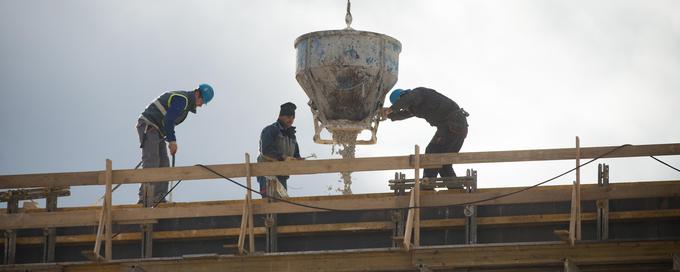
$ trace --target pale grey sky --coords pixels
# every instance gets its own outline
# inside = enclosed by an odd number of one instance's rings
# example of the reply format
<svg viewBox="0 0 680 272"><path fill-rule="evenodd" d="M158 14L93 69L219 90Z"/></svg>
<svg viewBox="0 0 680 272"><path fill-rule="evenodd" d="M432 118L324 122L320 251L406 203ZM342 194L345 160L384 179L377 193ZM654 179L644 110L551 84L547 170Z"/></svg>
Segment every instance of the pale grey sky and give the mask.
<svg viewBox="0 0 680 272"><path fill-rule="evenodd" d="M113 160L114 169L131 168L139 161L138 140L133 126L141 110L161 92L178 89L191 89L203 81L214 85L216 99L177 128L179 147L177 165L242 163L245 151L256 157L260 129L275 120L280 103L291 101L299 105L296 122L303 156L314 152L322 158L331 158L331 147L312 143L312 124L306 96L294 78L295 60L294 39L307 32L344 28L345 1L108 1L68 0L62 1L0 0L0 90L4 103L0 110L0 175L101 170L107 157ZM666 143L679 142L680 60L680 1L471 0L467 1L356 1L352 2L353 28L387 34L402 42L398 88L429 87L446 94L470 112L470 132L461 152L572 147L577 134L583 146ZM471 166L479 171L480 187L522 186L537 183L574 166L572 161L453 166L459 174ZM358 147L357 156L386 156L411 154L416 143L424 149L435 130L421 119L381 123L377 145ZM604 160L611 165L612 182L680 179L680 174L648 158ZM244 192L234 185L218 180L182 183L176 190L175 201L192 201L241 198ZM326 186L339 186L337 174L294 176L289 183L292 195L327 195ZM355 193L385 192L392 172L355 173L353 189ZM60 201L65 205L91 205L102 192L102 187L72 187L72 196ZM126 185L114 194L114 204L135 202L137 185ZM584 182L595 182L596 165L584 168ZM680 165L680 157L661 157L675 166ZM551 184L567 184L574 178L570 175Z"/></svg>

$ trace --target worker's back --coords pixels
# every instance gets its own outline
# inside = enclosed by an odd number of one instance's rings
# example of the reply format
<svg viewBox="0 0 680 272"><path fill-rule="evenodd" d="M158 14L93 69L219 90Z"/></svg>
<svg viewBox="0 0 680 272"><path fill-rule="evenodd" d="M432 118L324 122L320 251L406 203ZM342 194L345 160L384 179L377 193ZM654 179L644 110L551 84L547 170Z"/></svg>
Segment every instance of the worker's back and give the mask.
<svg viewBox="0 0 680 272"><path fill-rule="evenodd" d="M414 103L408 107L412 114L413 114L417 117L423 118L434 127L444 122L449 118L451 114L458 112L460 108L454 101L432 89L422 87L418 87L408 93L403 95L401 99L409 99Z"/></svg>

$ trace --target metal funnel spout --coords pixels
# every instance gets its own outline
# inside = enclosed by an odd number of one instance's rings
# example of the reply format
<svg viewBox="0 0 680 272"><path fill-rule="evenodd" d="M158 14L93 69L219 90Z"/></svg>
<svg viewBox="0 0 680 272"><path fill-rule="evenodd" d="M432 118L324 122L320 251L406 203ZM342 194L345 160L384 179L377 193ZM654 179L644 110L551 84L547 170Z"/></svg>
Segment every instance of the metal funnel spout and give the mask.
<svg viewBox="0 0 680 272"><path fill-rule="evenodd" d="M401 43L394 38L378 33L347 29L338 30L311 32L298 37L295 42L297 52L296 79L310 99L309 104L314 115L315 133L314 142L326 144L337 144L333 139L321 140L320 133L325 127L330 133L354 131L358 134L363 130L370 130L372 135L370 140L357 141L357 144L375 144L378 121L377 117L378 109L382 107L386 95L396 82L398 73L398 57L401 50Z"/></svg>

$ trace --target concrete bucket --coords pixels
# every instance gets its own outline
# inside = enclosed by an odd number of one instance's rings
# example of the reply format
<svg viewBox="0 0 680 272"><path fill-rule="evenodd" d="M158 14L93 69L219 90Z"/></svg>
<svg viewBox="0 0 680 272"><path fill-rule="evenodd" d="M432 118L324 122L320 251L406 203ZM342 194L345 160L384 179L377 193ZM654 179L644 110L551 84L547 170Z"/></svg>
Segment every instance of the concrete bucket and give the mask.
<svg viewBox="0 0 680 272"><path fill-rule="evenodd" d="M355 144L375 144L377 128L379 123L378 110L382 107L386 95L396 82L398 74L398 57L401 50L401 43L392 37L377 33L348 29L312 32L299 37L294 41L297 52L296 71L296 79L310 99L309 105L313 113L315 131L314 142L324 144L338 144L337 135L358 134L365 129L372 133L370 140L357 140ZM321 133L324 128L333 134L333 139L321 139Z"/></svg>

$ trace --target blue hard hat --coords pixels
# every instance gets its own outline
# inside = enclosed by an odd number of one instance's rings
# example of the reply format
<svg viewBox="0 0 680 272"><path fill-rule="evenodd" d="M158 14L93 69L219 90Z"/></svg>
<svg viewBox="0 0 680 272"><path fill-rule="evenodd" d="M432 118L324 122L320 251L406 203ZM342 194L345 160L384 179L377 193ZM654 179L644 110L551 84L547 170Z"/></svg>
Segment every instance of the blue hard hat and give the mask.
<svg viewBox="0 0 680 272"><path fill-rule="evenodd" d="M211 101L214 95L214 93L213 88L209 85L204 83L199 85L198 90L199 90L205 104L206 104Z"/></svg>
<svg viewBox="0 0 680 272"><path fill-rule="evenodd" d="M403 94L404 90L402 89L396 89L392 91L389 98L391 103L394 104L395 104L402 94Z"/></svg>

